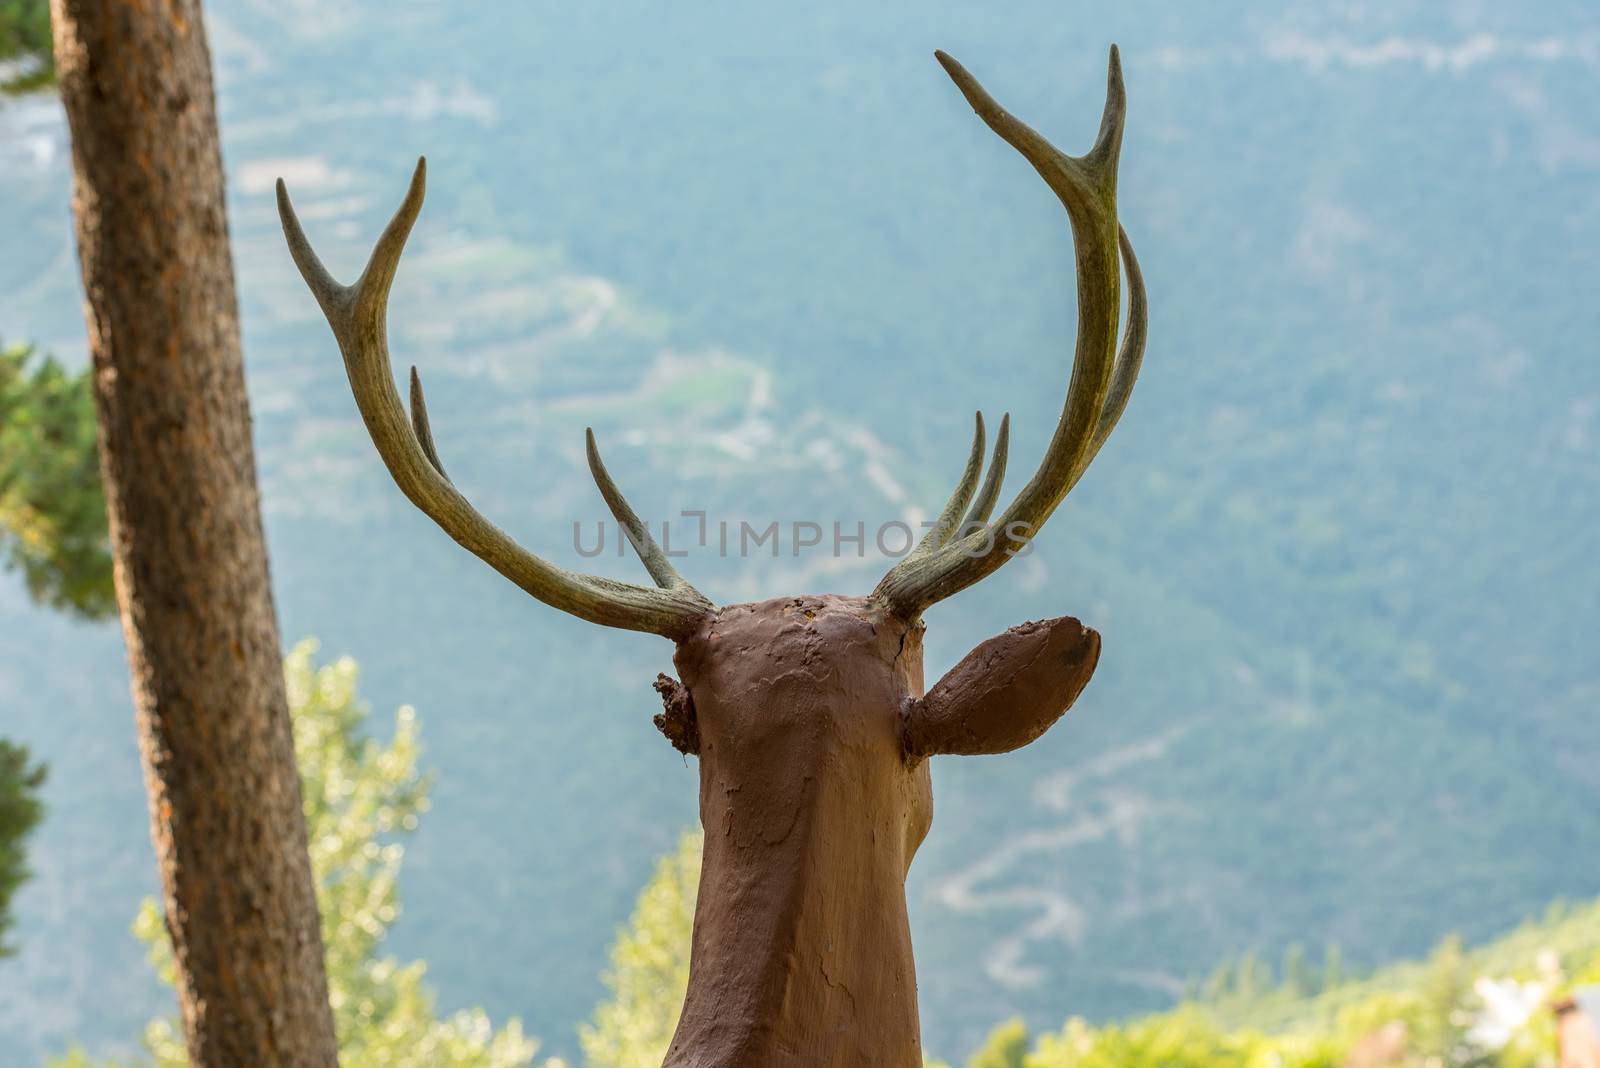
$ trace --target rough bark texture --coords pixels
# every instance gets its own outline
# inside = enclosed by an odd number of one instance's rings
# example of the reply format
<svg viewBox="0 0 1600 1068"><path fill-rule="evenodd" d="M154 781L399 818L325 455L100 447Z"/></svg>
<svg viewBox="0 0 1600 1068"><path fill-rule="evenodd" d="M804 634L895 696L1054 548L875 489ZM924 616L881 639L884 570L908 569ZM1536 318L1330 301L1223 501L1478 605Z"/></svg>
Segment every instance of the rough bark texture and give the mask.
<svg viewBox="0 0 1600 1068"><path fill-rule="evenodd" d="M198 0L134 3L118 0L54 0L55 53L73 141L76 213L116 575L167 921L176 953L177 989L192 1065L331 1067L336 1049L258 502L226 219L210 62Z"/></svg>

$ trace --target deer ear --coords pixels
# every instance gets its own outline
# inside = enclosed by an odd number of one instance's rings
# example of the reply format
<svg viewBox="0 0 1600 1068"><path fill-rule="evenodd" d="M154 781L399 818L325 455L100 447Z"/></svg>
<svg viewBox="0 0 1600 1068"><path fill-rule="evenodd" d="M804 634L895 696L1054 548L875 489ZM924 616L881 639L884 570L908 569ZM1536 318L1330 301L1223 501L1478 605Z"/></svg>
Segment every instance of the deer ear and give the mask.
<svg viewBox="0 0 1600 1068"><path fill-rule="evenodd" d="M912 760L938 754L980 755L1004 753L1030 743L1044 733L1072 705L1094 672L1100 649L1100 636L1071 617L1024 624L981 643L956 665L926 695L910 704L903 723L903 745Z"/></svg>

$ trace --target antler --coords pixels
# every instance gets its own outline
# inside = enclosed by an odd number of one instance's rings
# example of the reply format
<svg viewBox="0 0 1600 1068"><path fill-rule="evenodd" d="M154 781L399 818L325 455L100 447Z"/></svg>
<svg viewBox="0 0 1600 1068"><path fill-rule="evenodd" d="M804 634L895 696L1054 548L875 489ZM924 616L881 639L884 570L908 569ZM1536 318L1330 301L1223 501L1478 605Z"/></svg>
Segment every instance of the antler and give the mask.
<svg viewBox="0 0 1600 1068"><path fill-rule="evenodd" d="M1130 396L1142 359L1147 333L1147 305L1142 277L1129 240L1116 219L1116 182L1126 103L1117 48L1110 51L1107 97L1100 130L1092 149L1082 157L1067 156L997 103L966 69L942 51L935 55L981 119L1029 161L1066 207L1074 239L1078 295L1078 331L1072 372L1060 421L1037 471L999 518L985 525L1003 474L1006 432L1003 422L990 477L961 530L948 527L971 495L982 454L982 419L964 477L933 531L883 577L873 595L905 619L993 573L1034 536L1079 479L1117 423ZM1120 306L1118 249L1129 282L1129 323L1119 352L1117 346Z"/></svg>
<svg viewBox="0 0 1600 1068"><path fill-rule="evenodd" d="M351 286L340 285L326 270L311 247L294 212L282 179L276 184L280 216L292 257L326 316L341 349L351 387L368 432L400 490L452 538L537 599L573 615L603 625L653 633L677 640L690 634L714 606L676 573L606 472L590 430L586 442L590 470L610 510L629 537L659 590L564 570L527 551L477 511L448 479L434 445L419 377L412 367L410 380L411 410L409 424L394 382L387 345L386 312L389 292L405 243L425 196L425 159L419 161L405 199L377 243L360 278Z"/></svg>

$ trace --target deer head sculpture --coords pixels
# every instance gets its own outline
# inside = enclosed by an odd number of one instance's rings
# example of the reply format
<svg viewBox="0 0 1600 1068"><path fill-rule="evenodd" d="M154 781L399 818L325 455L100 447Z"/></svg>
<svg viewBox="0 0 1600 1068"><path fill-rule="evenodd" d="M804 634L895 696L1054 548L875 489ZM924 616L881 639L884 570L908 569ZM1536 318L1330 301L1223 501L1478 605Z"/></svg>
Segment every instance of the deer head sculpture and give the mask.
<svg viewBox="0 0 1600 1068"><path fill-rule="evenodd" d="M386 302L406 239L423 203L425 166L419 162L406 197L353 286L336 283L313 252L279 181L279 207L291 254L333 328L365 426L401 491L455 540L538 600L593 623L657 634L672 640L681 682L662 676L656 682L666 707L656 722L680 750L698 756L705 853L695 918L688 994L665 1065L699 1068L747 1066L921 1066L919 1023L903 880L933 816L928 758L938 754L1000 754L1034 741L1070 707L1095 670L1100 637L1071 617L1024 624L981 644L925 693L922 663L922 611L994 572L1042 527L1115 428L1138 374L1146 336L1146 296L1133 251L1117 220L1115 192L1126 101L1115 47L1100 133L1086 156L1067 156L1000 106L959 63L940 52L937 57L978 115L1031 163L1066 207L1075 244L1078 297L1077 347L1061 420L1034 475L999 516L992 519L1006 464L1009 421L1004 418L980 488L986 435L980 414L966 468L934 527L866 596L800 596L718 608L679 575L613 482L588 432L586 457L602 497L635 546L655 589L571 572L524 550L476 510L450 482L433 441L419 378L411 371L409 420L393 381L386 340ZM1130 287L1128 324L1119 350L1119 257Z"/></svg>

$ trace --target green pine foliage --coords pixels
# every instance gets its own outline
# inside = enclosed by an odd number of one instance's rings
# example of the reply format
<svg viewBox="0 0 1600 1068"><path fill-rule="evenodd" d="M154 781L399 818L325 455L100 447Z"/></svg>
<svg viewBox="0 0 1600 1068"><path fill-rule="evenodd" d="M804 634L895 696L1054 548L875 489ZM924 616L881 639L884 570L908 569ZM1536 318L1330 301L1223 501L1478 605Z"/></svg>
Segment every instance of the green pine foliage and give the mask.
<svg viewBox="0 0 1600 1068"><path fill-rule="evenodd" d="M50 356L38 357L29 346L0 347L0 566L20 571L31 596L40 603L82 618L100 619L116 612L105 503L97 466L95 419L88 371L72 375Z"/></svg>
<svg viewBox="0 0 1600 1068"><path fill-rule="evenodd" d="M10 905L12 895L28 876L23 847L24 840L43 816L43 807L37 795L45 778L45 768L32 763L27 749L0 740L0 959L16 952L6 939L12 920Z"/></svg>
<svg viewBox="0 0 1600 1068"><path fill-rule="evenodd" d="M55 79L48 0L0 0L0 93L12 94L36 90L52 85Z"/></svg>
<svg viewBox="0 0 1600 1068"><path fill-rule="evenodd" d="M30 347L0 345L0 568L19 569L34 600L85 618L99 618L115 611L105 512L96 463L94 419L87 375L70 376L49 356L35 361ZM46 773L42 766L32 764L27 750L0 739L0 958L15 952L5 939L12 922L10 898L28 875L23 848L25 839L44 814L38 795ZM22 30L13 17L14 1L0 0L0 63L8 59L11 43ZM42 38L48 50L48 23Z"/></svg>

